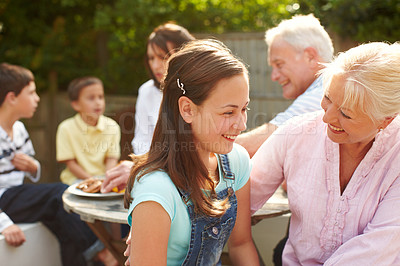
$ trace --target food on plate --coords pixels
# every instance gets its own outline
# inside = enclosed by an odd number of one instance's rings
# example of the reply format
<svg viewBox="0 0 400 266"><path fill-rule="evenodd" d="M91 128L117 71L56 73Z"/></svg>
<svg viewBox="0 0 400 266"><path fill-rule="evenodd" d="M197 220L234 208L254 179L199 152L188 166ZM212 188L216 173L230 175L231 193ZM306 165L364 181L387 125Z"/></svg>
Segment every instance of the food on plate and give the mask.
<svg viewBox="0 0 400 266"><path fill-rule="evenodd" d="M104 179L94 178L96 177L92 177L87 179L86 179L79 183L76 187L76 188L88 193L100 193L100 189ZM114 187L112 190L112 192L121 193L121 194L125 192L125 189L119 190L118 191L118 187Z"/></svg>
<svg viewBox="0 0 400 266"><path fill-rule="evenodd" d="M79 183L76 187L76 188L80 189L85 192L90 193L100 193L100 189L103 182L103 181L104 180L92 177L91 177Z"/></svg>
<svg viewBox="0 0 400 266"><path fill-rule="evenodd" d="M118 187L114 187L111 191L113 192L120 193L124 193L125 191L125 189L119 190Z"/></svg>

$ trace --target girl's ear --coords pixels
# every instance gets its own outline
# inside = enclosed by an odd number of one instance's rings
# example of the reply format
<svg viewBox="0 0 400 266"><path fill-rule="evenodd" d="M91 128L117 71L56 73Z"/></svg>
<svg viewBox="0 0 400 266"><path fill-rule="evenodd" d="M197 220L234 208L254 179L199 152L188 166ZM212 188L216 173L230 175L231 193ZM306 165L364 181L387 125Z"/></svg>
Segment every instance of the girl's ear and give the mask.
<svg viewBox="0 0 400 266"><path fill-rule="evenodd" d="M190 124L191 123L192 123L194 115L195 115L195 109L196 105L187 97L185 96L181 96L178 100L178 105L180 114L186 123Z"/></svg>

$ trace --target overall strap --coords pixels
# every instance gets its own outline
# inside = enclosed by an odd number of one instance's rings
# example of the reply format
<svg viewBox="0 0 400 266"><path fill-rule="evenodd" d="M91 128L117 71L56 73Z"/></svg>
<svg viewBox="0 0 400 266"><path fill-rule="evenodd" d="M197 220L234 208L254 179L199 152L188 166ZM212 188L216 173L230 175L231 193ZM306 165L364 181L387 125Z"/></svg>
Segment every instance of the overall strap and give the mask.
<svg viewBox="0 0 400 266"><path fill-rule="evenodd" d="M186 191L179 189L181 188L176 187L183 201L187 206L191 205L190 203L189 205L190 198L190 194Z"/></svg>
<svg viewBox="0 0 400 266"><path fill-rule="evenodd" d="M224 180L227 184L227 187L232 187L232 186L235 182L235 175L231 170L228 156L225 154L217 154L217 157L222 167L223 176ZM177 189L182 199L185 203L187 205L191 205L189 204L190 198L190 193L181 189L177 187Z"/></svg>
<svg viewBox="0 0 400 266"><path fill-rule="evenodd" d="M227 155L225 154L218 154L218 159L219 157L220 164L222 167L223 173L223 177L226 183L232 185L235 181L235 174L231 171L230 166L229 159Z"/></svg>

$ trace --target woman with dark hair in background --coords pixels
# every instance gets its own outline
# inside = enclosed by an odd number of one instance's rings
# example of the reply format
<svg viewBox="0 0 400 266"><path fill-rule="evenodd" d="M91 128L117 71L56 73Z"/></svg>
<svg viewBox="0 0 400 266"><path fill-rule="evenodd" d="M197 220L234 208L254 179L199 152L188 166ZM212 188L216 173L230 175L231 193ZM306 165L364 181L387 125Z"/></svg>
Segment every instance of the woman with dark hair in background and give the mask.
<svg viewBox="0 0 400 266"><path fill-rule="evenodd" d="M132 144L134 154L139 155L146 153L149 150L154 130L157 120L162 97L162 92L160 89L160 83L166 69L166 61L168 57L181 47L184 43L196 39L184 27L171 23L166 23L155 28L148 38L147 45L147 50L145 58L145 64L151 78L139 88L135 111L135 132ZM101 192L106 193L111 191L115 186L120 190L124 189L129 177L129 172L132 165L132 161L122 161L120 164L106 172L106 178L103 183Z"/></svg>

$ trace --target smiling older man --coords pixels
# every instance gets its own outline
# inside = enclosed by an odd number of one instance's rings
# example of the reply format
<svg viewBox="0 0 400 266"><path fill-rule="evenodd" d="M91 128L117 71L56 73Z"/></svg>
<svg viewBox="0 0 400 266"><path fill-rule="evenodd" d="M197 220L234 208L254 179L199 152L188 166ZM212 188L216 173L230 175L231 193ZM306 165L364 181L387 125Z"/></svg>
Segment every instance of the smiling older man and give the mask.
<svg viewBox="0 0 400 266"><path fill-rule="evenodd" d="M322 81L317 75L318 71L324 66L320 63L330 62L333 55L333 47L332 42L328 34L317 19L311 14L306 16L302 15L295 16L291 19L282 21L278 26L268 30L266 33L266 40L268 47L269 56L268 61L272 68L271 80L281 83L283 91L283 96L288 99L294 99L294 101L285 111L280 113L268 123L239 136L235 141L245 147L251 156L252 156L266 139L280 126L292 117L321 109L320 102L323 95Z"/></svg>

